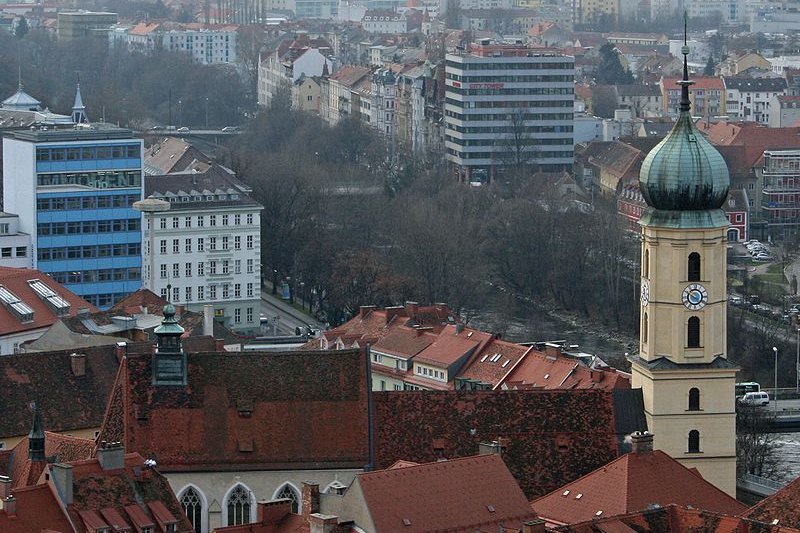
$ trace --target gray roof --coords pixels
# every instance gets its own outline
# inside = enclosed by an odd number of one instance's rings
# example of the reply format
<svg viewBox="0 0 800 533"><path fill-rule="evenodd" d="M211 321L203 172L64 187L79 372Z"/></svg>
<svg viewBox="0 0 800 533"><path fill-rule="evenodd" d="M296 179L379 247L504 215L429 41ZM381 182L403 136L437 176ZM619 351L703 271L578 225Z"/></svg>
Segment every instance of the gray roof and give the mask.
<svg viewBox="0 0 800 533"><path fill-rule="evenodd" d="M713 361L706 363L683 363L679 364L672 361L665 357L658 358L652 361L648 361L636 355L628 356L628 361L635 362L646 367L650 370L669 370L692 369L738 369L738 366L727 359L723 357L716 357Z"/></svg>
<svg viewBox="0 0 800 533"><path fill-rule="evenodd" d="M23 90L22 84L20 84L16 93L4 100L0 106L4 109L19 110L36 110L40 109L41 103Z"/></svg>
<svg viewBox="0 0 800 533"><path fill-rule="evenodd" d="M247 190L240 186L240 182L233 176L229 175L227 170L215 164L204 173L181 173L157 176L147 176L145 180L145 197L161 199L170 202L170 211L191 210L220 207L239 206L261 206L247 194ZM215 200L206 200L208 196L213 196ZM219 199L221 194L225 199ZM235 199L231 199L232 194Z"/></svg>
<svg viewBox="0 0 800 533"><path fill-rule="evenodd" d="M780 92L785 91L787 87L787 81L783 78L755 78L727 77L723 81L727 89L733 89L745 92Z"/></svg>

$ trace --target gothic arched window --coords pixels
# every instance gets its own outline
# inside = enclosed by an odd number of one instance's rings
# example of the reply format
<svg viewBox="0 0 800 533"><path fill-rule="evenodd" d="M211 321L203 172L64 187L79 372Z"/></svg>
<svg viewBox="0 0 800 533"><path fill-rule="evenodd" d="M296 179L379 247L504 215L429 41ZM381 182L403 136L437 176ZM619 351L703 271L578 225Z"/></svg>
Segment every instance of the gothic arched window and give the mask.
<svg viewBox="0 0 800 533"><path fill-rule="evenodd" d="M692 252L688 257L688 261L687 278L688 281L701 281L701 259L700 254L696 252Z"/></svg>
<svg viewBox="0 0 800 533"><path fill-rule="evenodd" d="M688 437L688 453L700 453L700 434L698 430L690 430Z"/></svg>
<svg viewBox="0 0 800 533"><path fill-rule="evenodd" d="M196 533L201 533L202 521L202 500L194 489L190 487L183 494L180 500L181 506L185 515L186 515L192 525L193 529Z"/></svg>
<svg viewBox="0 0 800 533"><path fill-rule="evenodd" d="M700 320L698 316L693 316L689 318L687 326L687 347L692 348L700 348Z"/></svg>
<svg viewBox="0 0 800 533"><path fill-rule="evenodd" d="M644 342L648 342L648 314L644 313L643 317L642 330L641 334L643 343Z"/></svg>
<svg viewBox="0 0 800 533"><path fill-rule="evenodd" d="M688 410L692 411L696 411L700 410L700 393L698 388L693 387L689 391L689 397Z"/></svg>
<svg viewBox="0 0 800 533"><path fill-rule="evenodd" d="M300 497L297 493L292 486L287 483L281 489L277 494L275 499L290 499L292 503L291 507L292 513L298 514L300 506Z"/></svg>
<svg viewBox="0 0 800 533"><path fill-rule="evenodd" d="M251 501L249 491L239 484L231 492L227 501L227 509L228 513L227 520L227 525L238 525L250 522L250 511Z"/></svg>

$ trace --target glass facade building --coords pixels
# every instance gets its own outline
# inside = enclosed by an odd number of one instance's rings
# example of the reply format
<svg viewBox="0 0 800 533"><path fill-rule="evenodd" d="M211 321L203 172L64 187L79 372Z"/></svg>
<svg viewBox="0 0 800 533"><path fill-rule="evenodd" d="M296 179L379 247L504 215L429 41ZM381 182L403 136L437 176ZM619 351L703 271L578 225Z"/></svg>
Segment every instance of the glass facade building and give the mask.
<svg viewBox="0 0 800 533"><path fill-rule="evenodd" d="M33 236L34 267L46 273L97 307L105 309L141 287L141 246L142 240L141 213L132 208L133 203L142 199L142 141L134 138L131 131L117 128L105 129L35 130L10 133L3 141L3 162L4 206L20 214L20 226Z"/></svg>

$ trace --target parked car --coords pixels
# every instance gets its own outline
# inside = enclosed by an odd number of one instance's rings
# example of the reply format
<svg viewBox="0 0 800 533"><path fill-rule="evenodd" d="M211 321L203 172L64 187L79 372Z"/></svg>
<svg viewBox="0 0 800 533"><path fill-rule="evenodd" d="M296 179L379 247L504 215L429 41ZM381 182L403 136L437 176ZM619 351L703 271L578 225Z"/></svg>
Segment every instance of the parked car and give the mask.
<svg viewBox="0 0 800 533"><path fill-rule="evenodd" d="M755 261L764 262L769 262L774 260L773 256L770 255L765 253L760 253L752 257Z"/></svg>
<svg viewBox="0 0 800 533"><path fill-rule="evenodd" d="M181 127L176 130L179 132L187 132L191 130L187 127Z"/></svg>
<svg viewBox="0 0 800 533"><path fill-rule="evenodd" d="M740 296L730 295L728 300L731 305L737 307L741 306L743 303L743 298Z"/></svg>
<svg viewBox="0 0 800 533"><path fill-rule="evenodd" d="M222 132L234 132L238 130L238 127L236 126L226 126L221 129Z"/></svg>
<svg viewBox="0 0 800 533"><path fill-rule="evenodd" d="M749 392L744 394L739 400L740 403L746 405L756 405L765 406L769 404L769 396L767 392L761 391L759 392Z"/></svg>

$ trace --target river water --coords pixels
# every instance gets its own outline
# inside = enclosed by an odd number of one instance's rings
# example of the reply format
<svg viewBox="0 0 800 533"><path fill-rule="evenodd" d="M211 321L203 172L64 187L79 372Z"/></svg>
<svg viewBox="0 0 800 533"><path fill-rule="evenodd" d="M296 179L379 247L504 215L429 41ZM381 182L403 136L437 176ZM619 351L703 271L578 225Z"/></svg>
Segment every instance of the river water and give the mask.
<svg viewBox="0 0 800 533"><path fill-rule="evenodd" d="M625 352L638 349L635 338L615 339L588 330L579 323L574 324L572 320L565 320L552 313L547 313L529 304L508 298L501 297L495 302L490 304L478 311L468 311L469 326L488 332L500 333L504 339L514 342L527 342L551 340L565 340L570 344L577 344L583 352L594 354L615 366L623 360ZM783 473L783 481L791 481L800 476L800 433L780 433L775 436L779 451L779 471Z"/></svg>

